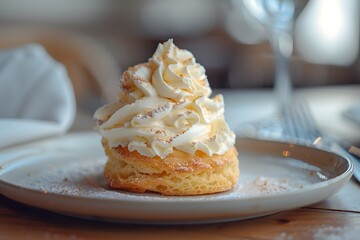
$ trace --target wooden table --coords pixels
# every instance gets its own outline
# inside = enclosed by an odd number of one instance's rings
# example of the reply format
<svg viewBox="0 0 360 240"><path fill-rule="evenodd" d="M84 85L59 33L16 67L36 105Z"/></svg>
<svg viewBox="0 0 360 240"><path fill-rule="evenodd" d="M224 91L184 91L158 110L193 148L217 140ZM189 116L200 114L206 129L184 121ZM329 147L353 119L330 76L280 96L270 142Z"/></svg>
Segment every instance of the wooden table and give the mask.
<svg viewBox="0 0 360 240"><path fill-rule="evenodd" d="M321 203L256 219L224 223L182 226L156 226L132 225L102 222L72 218L22 205L0 195L0 239L144 239L330 239L360 239L360 185L351 179L340 192ZM351 140L360 140L360 129L351 124L352 131L342 126L333 126L344 120L339 118L339 113L342 109L359 100L360 94L360 86L338 88L324 88L299 91L298 94L313 100L318 99L310 107L316 110L315 116L317 120L331 116L331 119L324 120L322 128L330 130L334 133L339 133ZM225 96L227 116L229 119L233 115L242 116L254 102L267 109L272 95L269 91L223 91ZM237 118L233 118L228 120L232 128L236 127L239 123ZM257 117L250 114L239 121L242 121ZM77 117L84 127L87 123L83 117ZM342 100L341 104L334 97ZM262 103L258 102L262 99Z"/></svg>
<svg viewBox="0 0 360 240"><path fill-rule="evenodd" d="M336 195L320 203L315 205L256 219L225 223L202 225L178 226L153 226L131 225L90 221L63 216L26 206L0 196L0 239L116 239L221 239L312 239L317 236L323 237L317 239L326 239L326 236L333 235L343 237L337 239L344 239L349 236L353 237L345 239L357 239L360 233L360 186L352 180Z"/></svg>

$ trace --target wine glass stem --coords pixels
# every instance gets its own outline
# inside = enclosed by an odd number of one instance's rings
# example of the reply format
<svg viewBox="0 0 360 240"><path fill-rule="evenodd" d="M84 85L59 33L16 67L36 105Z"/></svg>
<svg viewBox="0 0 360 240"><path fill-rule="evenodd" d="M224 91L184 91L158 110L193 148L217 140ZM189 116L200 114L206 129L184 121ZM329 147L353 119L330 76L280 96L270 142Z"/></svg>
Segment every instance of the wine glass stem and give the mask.
<svg viewBox="0 0 360 240"><path fill-rule="evenodd" d="M291 35L287 33L281 32L274 32L272 37L271 46L272 44L273 53L275 57L275 71L274 92L276 97L277 103L282 113L286 110L286 106L290 101L292 97L292 83L290 75L289 57L292 51L292 42ZM290 52L285 53L284 47L290 49ZM286 33L286 39L284 37Z"/></svg>

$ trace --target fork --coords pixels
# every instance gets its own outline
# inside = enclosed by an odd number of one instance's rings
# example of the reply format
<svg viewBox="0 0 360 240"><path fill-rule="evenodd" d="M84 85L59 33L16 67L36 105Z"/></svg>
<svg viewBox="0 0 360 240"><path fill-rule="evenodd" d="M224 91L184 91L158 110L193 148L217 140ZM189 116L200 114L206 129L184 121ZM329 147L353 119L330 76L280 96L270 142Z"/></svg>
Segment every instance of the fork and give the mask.
<svg viewBox="0 0 360 240"><path fill-rule="evenodd" d="M297 99L293 99L293 100L286 104L284 110L284 123L285 135L288 141L305 145L316 148L331 151L335 146L339 151L339 153L345 157L349 158L353 163L354 167L354 171L353 175L360 184L360 149L347 143L344 141L336 140L328 136L325 136L317 129L315 121L306 102Z"/></svg>

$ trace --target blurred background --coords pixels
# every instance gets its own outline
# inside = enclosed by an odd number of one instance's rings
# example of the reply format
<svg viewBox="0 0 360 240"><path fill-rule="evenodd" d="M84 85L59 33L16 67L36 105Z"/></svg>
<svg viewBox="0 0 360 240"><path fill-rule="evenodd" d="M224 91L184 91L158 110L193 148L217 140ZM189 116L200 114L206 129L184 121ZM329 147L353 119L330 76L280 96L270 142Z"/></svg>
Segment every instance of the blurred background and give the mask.
<svg viewBox="0 0 360 240"><path fill-rule="evenodd" d="M213 88L269 88L273 86L274 70L274 62L266 31L241 7L240 0L226 1L204 0L56 0L0 0L0 47L4 48L16 46L30 42L42 43L54 57L65 64L74 83L78 103L87 106L95 106L91 102L99 93L110 99L116 94L119 77L122 71L135 64L146 61L156 49L158 43L174 37L175 44L192 52L196 58L206 69L209 81ZM360 4L358 0L310 0L296 20L294 34L294 53L291 58L291 68L294 86L301 87L360 83L359 36L359 14Z"/></svg>

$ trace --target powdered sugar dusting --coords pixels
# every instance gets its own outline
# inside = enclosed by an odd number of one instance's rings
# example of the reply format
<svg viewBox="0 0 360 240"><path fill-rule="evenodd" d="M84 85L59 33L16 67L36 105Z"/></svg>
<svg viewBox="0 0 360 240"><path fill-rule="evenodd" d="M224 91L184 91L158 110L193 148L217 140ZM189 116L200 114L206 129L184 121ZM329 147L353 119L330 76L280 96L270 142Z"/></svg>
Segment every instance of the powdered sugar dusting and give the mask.
<svg viewBox="0 0 360 240"><path fill-rule="evenodd" d="M288 234L284 232L281 232L279 236L275 237L274 240L294 240L294 237L293 236Z"/></svg>
<svg viewBox="0 0 360 240"><path fill-rule="evenodd" d="M311 239L318 240L352 240L359 239L360 233L360 227L355 226L357 227L343 226L345 227L338 226L324 225L320 225L312 234L312 235ZM281 232L279 235L272 239L277 240L289 240L298 239L293 237L292 235L285 232Z"/></svg>
<svg viewBox="0 0 360 240"><path fill-rule="evenodd" d="M262 177L258 177L253 180L249 181L241 182L241 188L242 192L243 192L250 195L255 195L273 193L287 191L294 189L297 187L290 186L289 179L282 178L278 179L276 178Z"/></svg>
<svg viewBox="0 0 360 240"><path fill-rule="evenodd" d="M326 225L322 226L316 230L313 236L313 239L318 240L354 240L359 238L360 234L360 227L343 227L335 226Z"/></svg>
<svg viewBox="0 0 360 240"><path fill-rule="evenodd" d="M61 194L76 197L103 199L142 201L164 201L176 199L178 201L195 201L248 198L297 189L301 186L292 182L288 179L261 176L249 178L245 176L241 178L236 186L233 190L222 193L198 196L182 197L162 196L156 193L149 193L141 194L112 189L107 186L106 181L103 176L103 168L106 161L105 156L91 161L77 162L73 162L65 164L60 167L48 165L45 170L39 174L30 174L23 180L22 184L26 184L29 188L39 190L45 193L50 193Z"/></svg>

